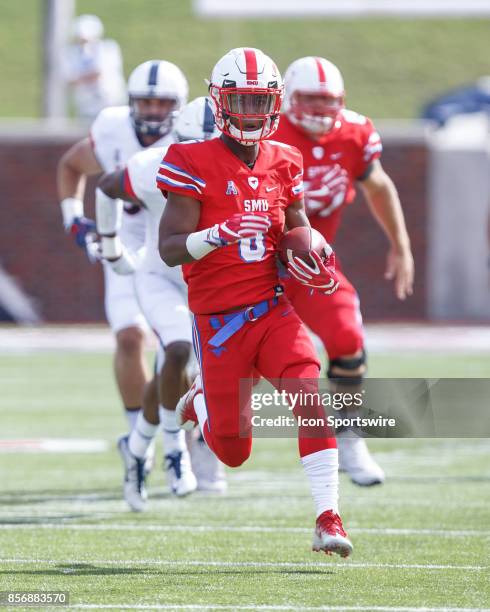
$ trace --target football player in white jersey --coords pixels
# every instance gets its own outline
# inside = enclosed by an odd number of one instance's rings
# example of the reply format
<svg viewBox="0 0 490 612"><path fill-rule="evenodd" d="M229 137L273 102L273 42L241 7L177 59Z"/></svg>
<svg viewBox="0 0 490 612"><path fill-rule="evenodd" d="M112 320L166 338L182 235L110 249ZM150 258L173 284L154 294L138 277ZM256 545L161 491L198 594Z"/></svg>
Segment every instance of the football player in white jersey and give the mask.
<svg viewBox="0 0 490 612"><path fill-rule="evenodd" d="M139 65L131 74L128 82L129 104L125 106L105 108L97 117L90 130L90 136L74 144L63 156L58 165L57 182L65 230L74 236L78 245L84 248L90 247L90 237L95 230L95 223L84 216L83 204L86 176L110 172L122 167L133 154L148 147L167 145L175 141L172 129L178 113L187 101L188 87L186 78L177 66L167 61L151 60ZM107 318L116 338L116 349L114 363L116 379L130 427L134 426L141 406L145 385L149 377L144 356L144 345L146 324L135 295L134 284L131 278L118 275L108 266L104 264L105 290L105 309ZM125 205L120 233L125 243L133 249L138 249L144 243L145 229L144 213L139 206ZM166 360L180 363L183 356L167 351ZM145 391L156 405L155 390L150 387Z"/></svg>
<svg viewBox="0 0 490 612"><path fill-rule="evenodd" d="M100 179L96 195L97 230L101 238L101 256L113 270L120 274L133 274L137 297L143 313L157 336L164 355L170 350L177 351L182 357L180 368L170 367L168 359L157 361L156 377L160 407L160 417L164 430L171 431L176 428L175 415L168 408L175 409L178 400L186 389L186 362L191 351L192 335L190 315L187 306L187 290L179 267L170 268L163 263L158 252L158 229L165 201L156 185L156 174L168 147L154 147L136 154L128 160L125 168L105 175ZM121 438L119 446L125 467L124 497L133 510L143 510L146 504L145 472L143 467L149 446L158 428L153 407L145 400L135 426L128 436ZM179 140L205 139L216 135L213 114L205 98L201 97L188 104L179 116L175 130ZM210 492L222 492L227 488L222 465L203 440L199 438L191 443L192 467L198 478L198 488ZM184 432L182 429L172 440L164 439L165 458L169 475L170 489L179 496L191 491L194 476L188 469L188 454L184 442ZM119 233L122 204L121 198L147 210L145 248L135 254Z"/></svg>

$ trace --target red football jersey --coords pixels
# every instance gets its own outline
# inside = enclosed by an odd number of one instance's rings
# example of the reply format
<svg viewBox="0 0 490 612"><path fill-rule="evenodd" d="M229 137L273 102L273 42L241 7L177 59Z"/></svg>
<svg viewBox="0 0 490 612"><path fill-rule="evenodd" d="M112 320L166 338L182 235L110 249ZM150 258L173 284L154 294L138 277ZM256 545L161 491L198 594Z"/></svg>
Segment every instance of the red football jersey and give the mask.
<svg viewBox="0 0 490 612"><path fill-rule="evenodd" d="M201 202L201 212L197 230L205 229L224 221L235 213L258 212L267 213L272 223L268 232L257 239L242 239L239 243L217 249L198 261L183 265L183 274L189 288L189 303L191 311L196 314L218 313L247 305L251 305L274 296L274 289L279 283L275 256L278 242L284 230L285 210L291 203L302 198L303 193L302 176L302 157L297 149L284 144L266 141L259 144L259 154L252 170L232 152L219 137L208 141L175 144L171 145L161 164L157 179L157 186L164 192L173 192L194 198Z"/></svg>
<svg viewBox="0 0 490 612"><path fill-rule="evenodd" d="M296 147L302 152L304 163L304 181L305 191L318 188L322 178L335 168L344 170L347 176L347 187L339 193L329 205L310 217L311 225L325 236L328 242L333 242L340 222L342 209L355 198L355 180L362 179L373 160L380 157L382 149L381 139L370 119L349 110L343 110L331 131L318 140L313 140L302 130L291 122L286 115L282 115L277 132L272 136L276 140Z"/></svg>

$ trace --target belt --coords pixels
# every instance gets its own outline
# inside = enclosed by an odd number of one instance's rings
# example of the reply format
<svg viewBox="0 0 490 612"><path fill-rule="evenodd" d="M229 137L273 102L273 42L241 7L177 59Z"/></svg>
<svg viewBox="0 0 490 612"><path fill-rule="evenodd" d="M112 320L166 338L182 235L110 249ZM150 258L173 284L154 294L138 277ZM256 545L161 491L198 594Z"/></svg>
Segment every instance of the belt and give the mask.
<svg viewBox="0 0 490 612"><path fill-rule="evenodd" d="M279 301L278 296L271 299L263 301L253 306L248 307L241 311L224 315L224 323L222 326L218 317L213 317L209 320L213 328L220 328L208 342L212 347L217 348L221 347L226 341L243 327L246 323L256 321L277 305Z"/></svg>

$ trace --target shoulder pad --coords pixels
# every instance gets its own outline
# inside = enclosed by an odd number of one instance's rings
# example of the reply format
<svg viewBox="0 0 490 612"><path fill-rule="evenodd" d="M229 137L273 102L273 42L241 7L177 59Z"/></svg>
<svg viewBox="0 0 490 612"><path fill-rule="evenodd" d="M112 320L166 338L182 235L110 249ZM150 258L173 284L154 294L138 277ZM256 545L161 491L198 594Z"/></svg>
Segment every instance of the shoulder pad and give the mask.
<svg viewBox="0 0 490 612"><path fill-rule="evenodd" d="M351 110L343 109L341 112L343 120L348 123L361 125L365 125L367 122L367 118L363 115Z"/></svg>

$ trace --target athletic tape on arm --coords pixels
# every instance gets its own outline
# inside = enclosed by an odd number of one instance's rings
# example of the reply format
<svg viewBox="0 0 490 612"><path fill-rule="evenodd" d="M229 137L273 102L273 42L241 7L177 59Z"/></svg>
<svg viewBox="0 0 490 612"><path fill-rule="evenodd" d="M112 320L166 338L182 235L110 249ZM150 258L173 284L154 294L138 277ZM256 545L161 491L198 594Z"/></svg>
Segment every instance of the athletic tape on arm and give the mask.
<svg viewBox="0 0 490 612"><path fill-rule="evenodd" d="M123 210L123 202L119 199L113 199L109 197L98 187L96 190L96 221L98 233L102 235L115 235L121 229Z"/></svg>
<svg viewBox="0 0 490 612"><path fill-rule="evenodd" d="M195 260L199 260L217 248L217 246L207 242L208 235L210 230L208 229L203 230L189 234L186 240L186 247L189 253Z"/></svg>

